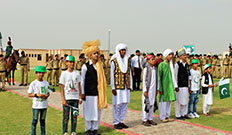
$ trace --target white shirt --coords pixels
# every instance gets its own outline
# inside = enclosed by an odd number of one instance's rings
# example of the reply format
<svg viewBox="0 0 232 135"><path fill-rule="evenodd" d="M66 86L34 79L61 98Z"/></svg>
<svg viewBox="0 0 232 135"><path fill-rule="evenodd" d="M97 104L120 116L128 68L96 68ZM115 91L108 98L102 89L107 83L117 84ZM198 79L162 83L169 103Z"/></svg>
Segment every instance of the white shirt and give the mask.
<svg viewBox="0 0 232 135"><path fill-rule="evenodd" d="M140 68L142 68L142 60L141 56L137 56L137 55L132 58L133 63L133 67L138 68L139 68L139 61L140 63Z"/></svg>
<svg viewBox="0 0 232 135"><path fill-rule="evenodd" d="M82 67L81 74L81 78L82 78L81 82L82 90L82 94L85 94L85 88L84 90L85 86L85 82L84 84L85 80L85 78L87 70L86 64L85 63ZM96 64L93 64L91 60L89 60L89 65L93 65L93 66L96 71Z"/></svg>
<svg viewBox="0 0 232 135"><path fill-rule="evenodd" d="M190 71L191 77L190 75L191 85L191 91L196 91L200 90L200 83L201 75L199 70L197 70L191 69Z"/></svg>
<svg viewBox="0 0 232 135"><path fill-rule="evenodd" d="M80 81L81 83L81 77L79 72L75 70L73 72L69 72L68 70L64 71L63 71L60 77L60 79L59 83L64 85L64 92L65 100L78 100L79 98L79 86L78 88Z"/></svg>
<svg viewBox="0 0 232 135"><path fill-rule="evenodd" d="M36 79L36 80L33 81L30 85L28 91L28 93L37 94L43 94L45 95L49 93L50 92L52 92L49 89L49 84L48 82L44 80L41 82ZM47 108L48 104L48 100L46 99L39 98L35 97L33 97L33 103L32 108L35 109L43 109Z"/></svg>

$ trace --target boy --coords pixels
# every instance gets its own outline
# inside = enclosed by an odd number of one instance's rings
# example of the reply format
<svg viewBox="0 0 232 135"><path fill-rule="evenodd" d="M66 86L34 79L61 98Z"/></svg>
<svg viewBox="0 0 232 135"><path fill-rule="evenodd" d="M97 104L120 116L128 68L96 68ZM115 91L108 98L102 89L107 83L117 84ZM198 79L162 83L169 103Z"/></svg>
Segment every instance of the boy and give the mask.
<svg viewBox="0 0 232 135"><path fill-rule="evenodd" d="M38 117L40 113L40 119L41 135L45 135L46 131L45 130L45 123L47 108L48 104L48 100L47 99L50 95L49 84L47 81L43 80L44 75L46 72L46 67L42 66L37 66L35 69L35 74L36 72L37 79L32 82L29 87L28 92L28 97L33 97L33 103L32 107L33 113L33 117L31 131L31 135L36 135L36 126L38 121Z"/></svg>
<svg viewBox="0 0 232 135"><path fill-rule="evenodd" d="M5 79L6 65L6 61L3 60L3 56L4 55L0 54L0 78L2 81L2 88L0 88L0 91L5 91Z"/></svg>
<svg viewBox="0 0 232 135"><path fill-rule="evenodd" d="M200 71L198 69L198 60L194 59L193 59L191 63L192 65L192 69L190 71L190 76L191 74L189 83L190 85L190 89L189 93L190 93L189 99L188 110L188 117L191 118L197 118L201 117L197 114L197 105L199 97L200 89L201 85L200 87L200 82L201 76ZM192 108L192 104L193 106L193 111Z"/></svg>
<svg viewBox="0 0 232 135"><path fill-rule="evenodd" d="M203 74L202 79L202 87L203 103L203 115L206 116L210 116L209 110L210 112L210 107L213 103L213 87L217 87L218 84L214 84L213 79L211 72L212 69L210 64L208 64L204 66L205 73Z"/></svg>
<svg viewBox="0 0 232 135"><path fill-rule="evenodd" d="M180 120L188 119L187 113L188 105L187 106L188 102L189 82L189 74L190 76L189 66L187 62L186 61L186 52L184 48L178 50L178 55L180 58L180 59L175 65L175 75L177 83L177 87L175 87L176 94L175 109L175 115L177 119L182 119Z"/></svg>
<svg viewBox="0 0 232 135"><path fill-rule="evenodd" d="M157 69L154 65L155 63L155 59L154 55L148 55L147 58L148 66L144 68L143 81L143 86L142 103L142 112L143 117L142 118L144 127L145 126L157 125L157 123L153 121L154 111L154 105L156 97L156 95L158 87L158 76Z"/></svg>
<svg viewBox="0 0 232 135"><path fill-rule="evenodd" d="M66 63L68 67L69 68L65 71L63 71L60 77L60 87L62 100L63 108L63 134L66 135L68 134L68 124L70 109L71 111L71 135L76 135L77 117L78 116L73 113L75 110L70 107L70 106L78 108L78 104L81 104L82 102L81 97L82 99L81 86L81 77L78 71L74 70L75 60L75 58L71 55L66 58Z"/></svg>

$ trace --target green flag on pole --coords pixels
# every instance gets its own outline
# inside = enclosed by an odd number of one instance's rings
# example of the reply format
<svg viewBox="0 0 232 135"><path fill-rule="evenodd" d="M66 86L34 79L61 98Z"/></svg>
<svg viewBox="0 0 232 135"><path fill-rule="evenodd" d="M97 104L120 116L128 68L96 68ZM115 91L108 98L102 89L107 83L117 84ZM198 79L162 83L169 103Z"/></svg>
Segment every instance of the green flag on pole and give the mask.
<svg viewBox="0 0 232 135"><path fill-rule="evenodd" d="M228 79L224 79L226 80L221 80L219 83L219 91L220 99L224 99L225 98L230 97L230 80Z"/></svg>
<svg viewBox="0 0 232 135"><path fill-rule="evenodd" d="M2 39L2 35L0 31L0 39Z"/></svg>

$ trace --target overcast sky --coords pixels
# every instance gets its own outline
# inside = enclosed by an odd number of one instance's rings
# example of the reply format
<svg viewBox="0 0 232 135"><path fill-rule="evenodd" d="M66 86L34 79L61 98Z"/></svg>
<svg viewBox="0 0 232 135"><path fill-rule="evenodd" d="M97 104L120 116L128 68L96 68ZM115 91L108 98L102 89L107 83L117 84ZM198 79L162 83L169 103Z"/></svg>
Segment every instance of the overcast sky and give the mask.
<svg viewBox="0 0 232 135"><path fill-rule="evenodd" d="M123 42L128 44L130 52L134 52L137 48L144 52L163 52L166 48L170 48L174 50L181 48L184 44L189 45L196 45L196 52L206 52L221 53L228 50L228 45L232 40L232 0L0 0L0 31L4 37L3 42L5 47L7 40L7 36L12 36L14 48L26 48L71 49L80 49L85 40L91 40L100 39L102 44L100 49L108 49L108 29L111 29L111 51L113 51L117 43Z"/></svg>

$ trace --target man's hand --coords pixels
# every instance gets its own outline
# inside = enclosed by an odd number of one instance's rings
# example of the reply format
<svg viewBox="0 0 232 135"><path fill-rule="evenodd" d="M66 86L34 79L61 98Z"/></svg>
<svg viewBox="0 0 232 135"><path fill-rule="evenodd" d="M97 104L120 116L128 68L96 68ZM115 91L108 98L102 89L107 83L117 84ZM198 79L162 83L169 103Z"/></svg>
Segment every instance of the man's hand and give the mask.
<svg viewBox="0 0 232 135"><path fill-rule="evenodd" d="M80 104L82 104L82 100L80 98L79 103Z"/></svg>
<svg viewBox="0 0 232 135"><path fill-rule="evenodd" d="M175 88L175 91L178 92L179 92L179 88Z"/></svg>
<svg viewBox="0 0 232 135"><path fill-rule="evenodd" d="M144 93L145 98L148 98L148 92L147 91L145 92Z"/></svg>
<svg viewBox="0 0 232 135"><path fill-rule="evenodd" d="M66 100L63 100L62 103L65 107L67 104Z"/></svg>
<svg viewBox="0 0 232 135"><path fill-rule="evenodd" d="M191 96L192 92L189 87L188 91Z"/></svg>
<svg viewBox="0 0 232 135"><path fill-rule="evenodd" d="M86 95L84 94L82 94L82 100L86 101L84 100L86 100Z"/></svg>
<svg viewBox="0 0 232 135"><path fill-rule="evenodd" d="M117 95L117 91L116 90L112 90L112 93L115 97Z"/></svg>
<svg viewBox="0 0 232 135"><path fill-rule="evenodd" d="M133 72L133 76L135 76L135 72Z"/></svg>

